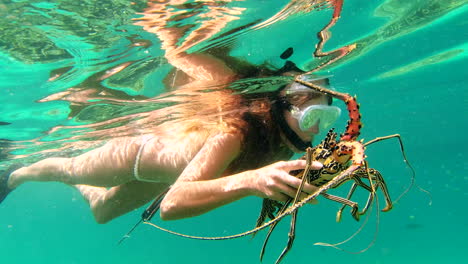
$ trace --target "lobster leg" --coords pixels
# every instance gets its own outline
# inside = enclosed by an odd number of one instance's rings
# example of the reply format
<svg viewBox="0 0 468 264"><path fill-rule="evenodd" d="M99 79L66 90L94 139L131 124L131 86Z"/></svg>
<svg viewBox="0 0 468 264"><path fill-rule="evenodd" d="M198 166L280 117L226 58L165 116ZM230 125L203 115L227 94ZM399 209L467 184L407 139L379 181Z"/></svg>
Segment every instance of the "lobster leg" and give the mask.
<svg viewBox="0 0 468 264"><path fill-rule="evenodd" d="M359 215L364 215L368 210L374 199L375 194L374 192L370 192L370 193L365 206L363 208L359 213Z"/></svg>
<svg viewBox="0 0 468 264"><path fill-rule="evenodd" d="M393 206L393 204L389 194L387 186L384 179L380 173L376 169L374 174L377 179L377 184L381 189L383 193L385 198L386 204L385 208L382 209L383 212L386 212L391 210Z"/></svg>
<svg viewBox="0 0 468 264"><path fill-rule="evenodd" d="M266 246L267 244L271 234L279 222L280 221L273 223L270 227L268 232L266 236L260 253L260 261L262 261L265 252ZM278 213L278 214L282 214L288 207L290 204L292 200L292 198L286 202Z"/></svg>
<svg viewBox="0 0 468 264"><path fill-rule="evenodd" d="M321 193L322 196L328 199L351 207L351 214L356 221L359 221L358 206L358 204L357 203L344 198L338 196L332 195L325 193ZM339 220L337 216L337 221Z"/></svg>
<svg viewBox="0 0 468 264"><path fill-rule="evenodd" d="M359 213L359 215L364 215L368 210L374 199L375 194L374 192L370 192L370 193L365 206L363 208Z"/></svg>
<svg viewBox="0 0 468 264"><path fill-rule="evenodd" d="M379 185L380 180L375 177L375 172L379 172L373 169L369 169L367 161L364 161L364 166L361 170L356 172L356 177L354 177L355 182L357 183L364 188L369 191L369 196L365 206L359 214L362 215L366 213L373 201L375 196L376 196L377 189ZM367 185L363 182L362 182L361 178L365 178L369 180L370 186Z"/></svg>
<svg viewBox="0 0 468 264"><path fill-rule="evenodd" d="M365 214L370 206L373 200L375 191L373 189L363 182L361 180L359 177L352 177L354 181L355 181L351 187L346 199L350 200L356 189L359 186L365 189L370 193L365 206L364 207L358 214L361 215ZM344 205L338 210L337 215L337 221L338 223L341 219L342 213L346 206L347 205Z"/></svg>
<svg viewBox="0 0 468 264"><path fill-rule="evenodd" d="M292 213L292 215L290 229L289 233L288 234L288 241L286 246L279 257L275 263L275 264L279 264L284 257L291 248L294 242L295 238L295 232L296 222L298 210L297 210Z"/></svg>
<svg viewBox="0 0 468 264"><path fill-rule="evenodd" d="M274 219L276 211L282 207L282 204L274 200L273 200L267 198L263 199L261 212L258 218L257 219L256 226L254 227L258 227L262 225L265 221L267 217L270 219ZM257 235L253 232L253 236Z"/></svg>
<svg viewBox="0 0 468 264"><path fill-rule="evenodd" d="M392 209L393 204L385 181L380 172L374 169L367 169L367 163L366 165L366 171L364 172L357 173L357 177L354 177L354 179L358 184L360 186L364 188L370 192L368 200L364 208L359 214L361 215L365 214L368 209L373 201L376 192L379 187L382 191L385 197L386 205L384 209L381 211L386 212ZM371 187L362 182L358 177L369 179L370 183L371 183Z"/></svg>
<svg viewBox="0 0 468 264"><path fill-rule="evenodd" d="M359 213L359 215L364 215L367 211L372 203L373 200L375 195L376 189L374 188L373 179L371 175L366 172L365 175L367 176L361 176L359 172L358 173L357 171L356 176L352 177L355 182L354 184L361 187L365 189L369 192L369 195L366 204L363 208ZM371 186L369 186L362 181L361 178L366 178L370 180ZM351 199L351 195L346 198Z"/></svg>
<svg viewBox="0 0 468 264"><path fill-rule="evenodd" d="M336 217L336 222L340 222L342 217L342 213L346 206L344 203L338 211ZM358 185L355 183L353 183L349 191L346 199L348 199L349 200L352 196Z"/></svg>

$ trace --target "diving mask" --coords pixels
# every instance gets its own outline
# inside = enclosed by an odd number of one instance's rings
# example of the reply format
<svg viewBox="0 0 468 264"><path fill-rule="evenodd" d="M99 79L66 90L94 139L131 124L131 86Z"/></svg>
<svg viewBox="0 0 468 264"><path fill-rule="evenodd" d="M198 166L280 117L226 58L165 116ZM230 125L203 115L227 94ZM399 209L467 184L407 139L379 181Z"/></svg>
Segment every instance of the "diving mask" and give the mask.
<svg viewBox="0 0 468 264"><path fill-rule="evenodd" d="M292 116L298 120L299 127L302 131L307 132L314 126L318 123L319 131L324 131L330 128L335 121L337 120L341 113L341 109L335 106L323 105L311 105L302 109L293 105L291 111Z"/></svg>

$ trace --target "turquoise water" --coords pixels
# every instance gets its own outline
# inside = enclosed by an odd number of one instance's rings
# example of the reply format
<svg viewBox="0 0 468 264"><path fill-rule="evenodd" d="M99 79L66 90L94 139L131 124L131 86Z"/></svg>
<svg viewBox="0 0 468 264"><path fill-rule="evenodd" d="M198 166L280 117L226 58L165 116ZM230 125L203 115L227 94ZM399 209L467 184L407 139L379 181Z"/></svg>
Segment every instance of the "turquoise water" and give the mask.
<svg viewBox="0 0 468 264"><path fill-rule="evenodd" d="M467 1L459 0L377 1L349 0L344 3L342 17L332 29L332 37L325 47L326 51L357 42L357 50L327 69L335 89L356 95L361 105L364 126L361 137L366 140L399 132L404 140L406 153L415 170L418 185L431 193L432 201L426 193L414 188L397 203L392 211L380 214L377 226L375 208L369 215L368 223L356 237L340 247L348 251L358 251L365 248L372 242L378 228L376 243L363 254L351 254L328 247L315 246L316 242L336 243L346 239L360 227L346 212L341 223L334 222L337 205L322 199L319 205L304 207L299 214L296 240L293 248L282 263L464 263L468 230L465 201L468 197L467 144L463 136L466 128L468 48ZM100 1L98 5L91 1L2 1L0 5L0 86L2 93L0 100L0 137L18 142L42 137L43 141L56 141L61 135L45 136L47 131L61 125L91 122L118 113L120 109L97 95L94 104L84 106L70 100L53 100L49 97L74 88L95 88L122 98L159 95L162 91L162 79L171 67L164 60L160 42L156 36L133 24L146 5L146 1ZM143 208L103 225L96 224L86 204L75 189L56 183L28 183L12 193L0 206L0 251L3 263L258 263L258 256L265 232L256 236L225 241L199 241L180 238L142 224L120 247L116 244L138 219ZM316 42L316 33L329 21L331 10L293 14L268 26L235 35L231 54L255 63L268 62L276 66L284 63L277 57L288 47L294 47L295 52L290 59L303 67L308 67ZM173 230L196 235L228 235L247 230L254 225L261 203L259 198L248 198L199 217L174 222L158 223ZM396 198L409 185L411 173L405 165L396 141L386 141L370 146L366 151L370 165L384 175L392 196ZM243 11L218 34L251 22L265 21L285 7L288 1L239 1L228 5ZM278 226L267 249L264 263L273 263L287 241L288 219ZM216 43L212 38L191 47L189 52L204 49ZM108 71L126 63L130 65L110 77L102 78ZM35 146L26 145L23 155ZM131 106L125 106L125 113L132 112ZM180 23L197 23L189 19ZM13 161L5 159L2 165Z"/></svg>

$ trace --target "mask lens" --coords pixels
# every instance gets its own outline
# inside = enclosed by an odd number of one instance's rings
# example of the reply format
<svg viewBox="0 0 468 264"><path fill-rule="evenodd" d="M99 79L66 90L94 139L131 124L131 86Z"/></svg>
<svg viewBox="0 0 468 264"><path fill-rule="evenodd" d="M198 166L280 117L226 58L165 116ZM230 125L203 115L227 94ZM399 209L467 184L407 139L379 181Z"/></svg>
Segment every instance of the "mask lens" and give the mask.
<svg viewBox="0 0 468 264"><path fill-rule="evenodd" d="M319 105L312 105L303 110L302 111L301 116L299 120L299 126L302 131L307 131L319 122L319 128L321 132L327 129L337 120L341 113L341 110L337 107L333 106Z"/></svg>

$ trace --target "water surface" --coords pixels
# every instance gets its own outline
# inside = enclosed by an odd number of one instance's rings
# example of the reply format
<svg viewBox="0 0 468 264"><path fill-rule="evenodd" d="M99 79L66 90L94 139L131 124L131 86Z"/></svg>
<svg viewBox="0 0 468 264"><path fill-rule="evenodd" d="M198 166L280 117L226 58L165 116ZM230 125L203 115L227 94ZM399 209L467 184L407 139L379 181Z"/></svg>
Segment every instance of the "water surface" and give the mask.
<svg viewBox="0 0 468 264"><path fill-rule="evenodd" d="M382 0L378 1L346 0L341 18L332 29L332 37L323 50L329 51L354 43L358 46L352 53L324 70L337 90L356 95L361 105L364 126L361 137L367 141L376 137L398 133L402 136L409 159L416 171L417 183L432 194L432 205L427 194L414 188L396 204L392 211L380 214L377 238L374 245L363 254L351 254L327 247L313 246L317 242L335 243L346 239L360 227L346 212L341 223L335 223L335 212L339 206L323 199L318 206L307 206L300 211L295 246L282 263L455 263L464 261L468 227L465 201L468 197L467 144L465 139L467 104L467 43L468 37L466 0ZM285 62L278 57L288 47L295 48L291 60L306 69L316 64L312 56L317 41L316 34L330 19L332 11L328 6L309 12L303 9L307 1L230 1L216 3L192 1L188 4L169 6L183 18L170 25L163 25L142 19L149 16L146 1L35 1L2 1L0 5L0 87L2 94L0 100L1 124L0 137L25 146L17 155L32 161L51 155L47 150L64 147L61 139L87 132L81 129L65 129L71 126L91 124L148 109L129 102L159 95L164 91L163 78L171 70L155 31L162 27L190 27L179 41L179 48L171 52L197 52L228 45L232 55L258 64L266 62L279 67ZM104 225L96 224L87 206L76 190L57 183L29 183L16 190L0 207L0 253L6 263L257 263L264 232L255 237L224 241L194 241L173 236L142 225L124 244L117 246L117 241L138 220L141 209ZM227 235L244 231L253 226L261 204L259 198L248 198L197 218L161 224L177 231L198 235ZM405 165L396 141L387 141L368 147L367 154L370 165L383 173L393 197L397 197L409 185L411 174ZM358 236L341 247L349 251L359 251L372 242L376 232L375 208L367 224ZM273 263L287 240L288 221L283 221L271 239L264 262ZM210 26L210 34L197 35L197 30L219 17L225 19ZM0 167L12 163L15 157L3 155ZM88 145L80 149L62 148L62 153L84 150ZM345 117L338 122L344 127Z"/></svg>

